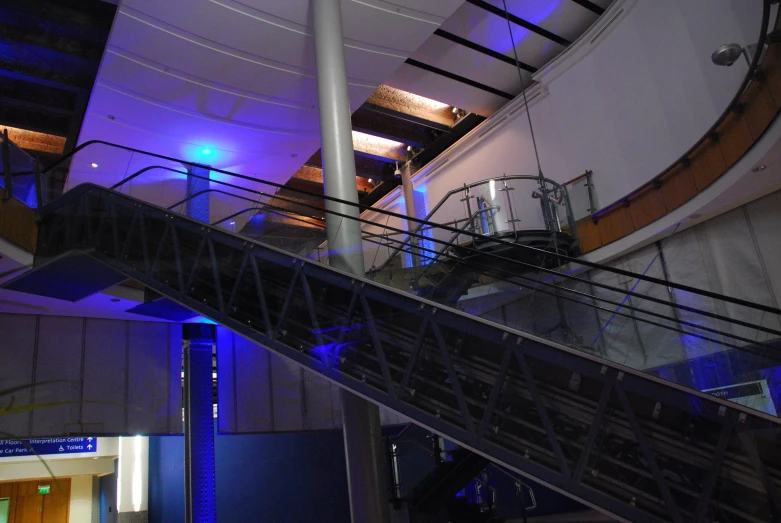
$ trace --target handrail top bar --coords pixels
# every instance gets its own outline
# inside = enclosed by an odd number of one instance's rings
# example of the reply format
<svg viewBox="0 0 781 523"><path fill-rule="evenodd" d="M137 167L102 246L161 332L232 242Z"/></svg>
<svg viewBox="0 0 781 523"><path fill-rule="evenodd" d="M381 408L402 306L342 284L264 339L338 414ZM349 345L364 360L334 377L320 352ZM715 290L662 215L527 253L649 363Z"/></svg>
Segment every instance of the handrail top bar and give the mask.
<svg viewBox="0 0 781 523"><path fill-rule="evenodd" d="M453 190L454 193L460 192L469 189L482 185L488 184L492 181L517 180L528 180L539 181L540 179L558 188L562 188L563 184L547 178L534 175L503 175L499 177L494 177L466 184Z"/></svg>
<svg viewBox="0 0 781 523"><path fill-rule="evenodd" d="M571 257L560 253L559 258L582 266L602 270L659 285L663 285L696 294L775 314L781 315L781 309L748 301L677 283L625 270ZM190 162L100 140L92 140L82 144L66 156L72 155L88 146L95 144L101 144L170 161L207 168L212 171L242 179L256 182L279 188L284 188L282 184L203 165L194 162ZM369 210L392 217L418 223L418 228L427 225L451 232L459 232L459 229L387 210L328 196L320 195L294 188L285 188L291 191L350 206L363 210ZM517 244L496 238L496 242L507 246L520 247L527 250L543 253L548 252L538 248ZM484 238L481 235L464 230L461 234L475 238ZM457 189L449 191L443 200L458 191ZM210 179L211 182L220 184L225 182ZM46 172L50 171L58 164L53 164Z"/></svg>
<svg viewBox="0 0 781 523"><path fill-rule="evenodd" d="M561 184L565 186L568 185L587 177L593 174L593 171L589 169L590 170L587 170L583 173Z"/></svg>

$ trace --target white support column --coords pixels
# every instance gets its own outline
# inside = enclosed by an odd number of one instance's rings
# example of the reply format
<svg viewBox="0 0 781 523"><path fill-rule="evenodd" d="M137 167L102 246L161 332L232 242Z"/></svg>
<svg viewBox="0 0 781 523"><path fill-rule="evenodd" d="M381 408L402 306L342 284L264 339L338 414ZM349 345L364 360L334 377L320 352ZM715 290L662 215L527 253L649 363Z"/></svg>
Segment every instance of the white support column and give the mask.
<svg viewBox="0 0 781 523"><path fill-rule="evenodd" d="M358 202L350 110L345 61L340 0L312 0L317 66L317 78L325 195L353 203ZM342 389L341 394L344 439L347 463L351 516L353 522L389 523L390 519L379 413L378 407ZM359 209L355 206L326 200L326 230L329 249L329 262L332 266L360 275L365 274L360 223L355 218L359 217ZM334 212L351 217L334 216Z"/></svg>
<svg viewBox="0 0 781 523"><path fill-rule="evenodd" d="M411 177L411 167L410 162L406 162L401 170L401 174L402 190L405 202L406 215L413 218L417 217L414 199L414 189ZM417 248L420 240L416 237L410 237L410 243L412 258L412 266L420 266L419 250ZM407 229L411 232L418 226L417 222L407 220Z"/></svg>
<svg viewBox="0 0 781 523"><path fill-rule="evenodd" d="M351 122L351 111L349 101L344 53L340 0L312 0L316 49L318 94L322 152L323 174L325 195L358 204L358 197ZM331 201L326 201L326 229L331 265L360 275L364 275L364 265L358 207ZM345 218L331 214L335 212L351 217Z"/></svg>
<svg viewBox="0 0 781 523"><path fill-rule="evenodd" d="M143 436L119 437L118 448L117 495L117 510L119 523L130 521L146 521L148 517L148 456L149 450L148 437Z"/></svg>

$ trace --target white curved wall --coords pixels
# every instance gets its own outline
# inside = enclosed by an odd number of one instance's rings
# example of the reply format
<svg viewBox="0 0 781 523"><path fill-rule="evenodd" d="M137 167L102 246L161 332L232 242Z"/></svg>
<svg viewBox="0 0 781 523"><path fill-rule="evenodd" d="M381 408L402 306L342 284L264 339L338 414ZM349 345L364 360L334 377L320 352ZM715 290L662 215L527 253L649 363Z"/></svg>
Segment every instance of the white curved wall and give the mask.
<svg viewBox="0 0 781 523"><path fill-rule="evenodd" d="M762 0L619 0L590 31L566 53L535 76L542 86L531 89L530 94L540 91L529 107L545 176L563 183L591 168L600 205L606 205L631 192L665 169L695 143L717 119L736 92L748 68L744 60L729 68L713 66L710 55L722 43L737 42L744 45L756 40L760 32ZM416 189L425 191L431 208L445 192L466 182L513 174L536 174L537 170L527 119L521 98L515 100L414 177ZM533 222L540 207L530 199L528 208L520 210L522 220ZM381 201L380 207L397 210L398 192ZM435 219L441 223L453 217L441 215ZM618 12L618 19L609 23Z"/></svg>

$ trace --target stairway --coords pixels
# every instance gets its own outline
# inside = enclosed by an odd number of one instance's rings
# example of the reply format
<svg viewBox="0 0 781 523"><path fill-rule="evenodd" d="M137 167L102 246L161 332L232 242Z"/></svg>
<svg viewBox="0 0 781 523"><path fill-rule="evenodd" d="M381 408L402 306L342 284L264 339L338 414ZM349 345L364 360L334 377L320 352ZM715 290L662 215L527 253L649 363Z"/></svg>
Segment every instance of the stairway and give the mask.
<svg viewBox="0 0 781 523"><path fill-rule="evenodd" d="M415 486L407 496L409 511L424 515L438 513L467 483L478 475L490 463L487 459L477 454L461 449L450 452L451 460L442 462L435 468L419 483Z"/></svg>
<svg viewBox="0 0 781 523"><path fill-rule="evenodd" d="M51 290L35 280L85 258L103 269L100 282L72 281L68 290L75 299L117 279L134 278L159 294L221 324L367 398L395 410L451 440L617 518L632 522L781 521L781 456L777 418L467 314L245 238L95 185L83 184L65 194L40 211L35 269L8 284L11 289L47 295ZM573 375L579 376L578 386L573 389Z"/></svg>

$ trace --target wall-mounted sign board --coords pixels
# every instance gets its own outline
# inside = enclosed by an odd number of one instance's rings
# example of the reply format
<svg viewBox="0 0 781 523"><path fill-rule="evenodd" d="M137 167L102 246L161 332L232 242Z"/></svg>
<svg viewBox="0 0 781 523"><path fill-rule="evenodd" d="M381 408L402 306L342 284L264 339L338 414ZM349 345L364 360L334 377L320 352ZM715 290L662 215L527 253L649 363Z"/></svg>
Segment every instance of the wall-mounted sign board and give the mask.
<svg viewBox="0 0 781 523"><path fill-rule="evenodd" d="M97 452L97 438L91 437L68 437L66 438L51 438L20 440L6 440L0 441L0 458L5 457L15 457L33 455L53 455L60 454L93 453Z"/></svg>

